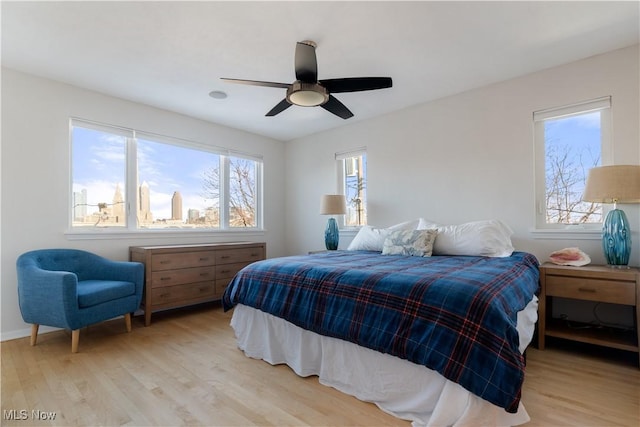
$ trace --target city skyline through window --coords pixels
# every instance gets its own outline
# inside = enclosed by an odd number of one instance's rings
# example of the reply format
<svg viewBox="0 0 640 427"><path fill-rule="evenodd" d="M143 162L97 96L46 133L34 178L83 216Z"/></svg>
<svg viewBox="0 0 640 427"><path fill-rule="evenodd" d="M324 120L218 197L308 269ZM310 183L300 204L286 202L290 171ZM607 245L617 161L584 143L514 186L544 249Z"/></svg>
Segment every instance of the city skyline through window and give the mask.
<svg viewBox="0 0 640 427"><path fill-rule="evenodd" d="M181 141L173 144L168 138L154 138L142 133L136 138L135 132L101 126L85 126L77 121L72 123L72 228L104 228L117 227L131 229L196 228L254 228L259 226L258 215L260 161L207 150L195 145L191 146Z"/></svg>

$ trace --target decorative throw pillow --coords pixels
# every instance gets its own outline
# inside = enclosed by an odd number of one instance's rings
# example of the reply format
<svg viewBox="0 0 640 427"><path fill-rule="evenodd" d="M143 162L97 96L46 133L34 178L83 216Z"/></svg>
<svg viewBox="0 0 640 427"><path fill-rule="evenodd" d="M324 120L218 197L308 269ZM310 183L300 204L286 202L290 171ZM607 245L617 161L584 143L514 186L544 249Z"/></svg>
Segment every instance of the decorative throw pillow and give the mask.
<svg viewBox="0 0 640 427"><path fill-rule="evenodd" d="M437 229L428 229L426 230L398 230L389 232L385 240L382 252L383 255L396 255L417 256L428 257L432 255L433 246L437 233Z"/></svg>

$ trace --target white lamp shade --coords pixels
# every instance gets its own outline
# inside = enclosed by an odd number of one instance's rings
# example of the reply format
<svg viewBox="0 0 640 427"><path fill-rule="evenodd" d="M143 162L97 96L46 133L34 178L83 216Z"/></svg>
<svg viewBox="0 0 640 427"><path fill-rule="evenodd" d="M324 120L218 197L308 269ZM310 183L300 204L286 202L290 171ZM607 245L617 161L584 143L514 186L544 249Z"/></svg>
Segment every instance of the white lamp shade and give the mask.
<svg viewBox="0 0 640 427"><path fill-rule="evenodd" d="M346 200L344 195L323 195L321 199L320 210L320 214L325 215L341 215L346 214Z"/></svg>
<svg viewBox="0 0 640 427"><path fill-rule="evenodd" d="M614 165L612 166L603 166L590 169L587 180L583 197L585 201L600 203L640 203L640 165Z"/></svg>

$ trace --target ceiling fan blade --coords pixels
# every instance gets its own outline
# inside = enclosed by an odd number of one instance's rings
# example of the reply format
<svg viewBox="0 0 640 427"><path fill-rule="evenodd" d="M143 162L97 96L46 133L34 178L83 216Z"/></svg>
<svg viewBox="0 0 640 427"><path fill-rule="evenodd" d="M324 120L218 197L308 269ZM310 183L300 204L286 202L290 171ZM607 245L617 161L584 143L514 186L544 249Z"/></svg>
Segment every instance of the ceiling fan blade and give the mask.
<svg viewBox="0 0 640 427"><path fill-rule="evenodd" d="M260 81L250 80L238 79L224 78L220 79L230 83L244 84L249 85L268 87L283 88L287 89L291 84L272 82Z"/></svg>
<svg viewBox="0 0 640 427"><path fill-rule="evenodd" d="M344 119L349 119L347 118L353 117L353 113L343 104L337 99L330 94L327 102L321 105L324 109Z"/></svg>
<svg viewBox="0 0 640 427"><path fill-rule="evenodd" d="M343 78L320 80L319 83L327 89L331 93L355 92L388 88L392 87L392 79L389 77L355 77L353 78Z"/></svg>
<svg viewBox="0 0 640 427"><path fill-rule="evenodd" d="M285 110L291 106L292 104L289 103L286 98L285 98L267 113L266 116L274 116Z"/></svg>
<svg viewBox="0 0 640 427"><path fill-rule="evenodd" d="M296 79L308 83L317 83L317 60L314 46L303 42L298 42L296 46L295 57L295 69Z"/></svg>

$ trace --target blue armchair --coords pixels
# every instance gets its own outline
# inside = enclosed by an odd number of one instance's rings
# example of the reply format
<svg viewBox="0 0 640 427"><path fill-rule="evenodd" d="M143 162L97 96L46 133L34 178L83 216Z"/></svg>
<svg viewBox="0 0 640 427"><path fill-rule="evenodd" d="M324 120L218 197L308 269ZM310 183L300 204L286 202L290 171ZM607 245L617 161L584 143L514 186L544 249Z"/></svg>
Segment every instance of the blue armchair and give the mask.
<svg viewBox="0 0 640 427"><path fill-rule="evenodd" d="M119 316L124 314L127 332L131 332L131 314L137 310L141 302L144 279L144 265L136 262L113 261L89 252L73 249L44 249L24 253L17 260L18 291L21 314L25 322L32 324L31 337L31 346L36 344L39 325L43 325L64 328L72 331L72 353L78 352L79 334L80 328Z"/></svg>

